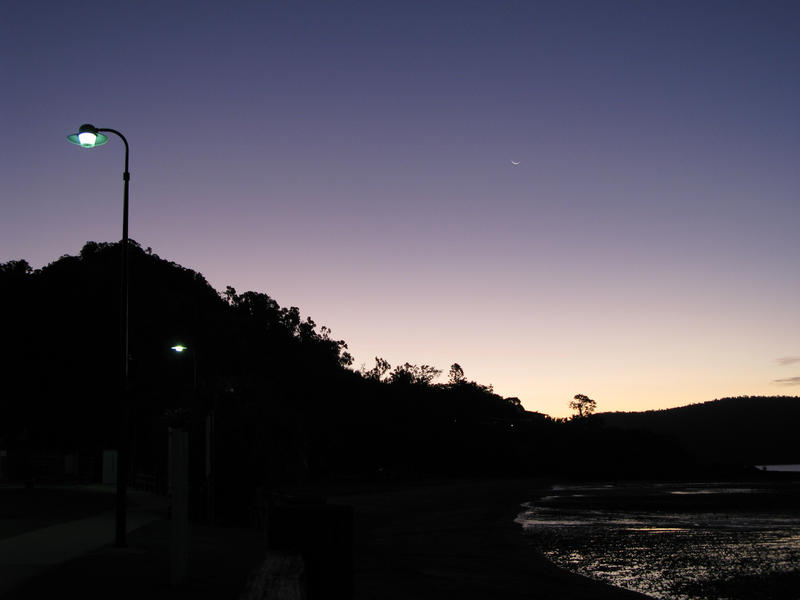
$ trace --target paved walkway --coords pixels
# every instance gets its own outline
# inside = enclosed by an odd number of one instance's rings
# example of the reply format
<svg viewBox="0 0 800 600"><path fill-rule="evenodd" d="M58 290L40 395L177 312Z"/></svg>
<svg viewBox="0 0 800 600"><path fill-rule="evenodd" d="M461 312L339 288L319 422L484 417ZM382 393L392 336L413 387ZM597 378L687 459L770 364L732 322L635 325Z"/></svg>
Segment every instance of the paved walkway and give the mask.
<svg viewBox="0 0 800 600"><path fill-rule="evenodd" d="M45 569L78 557L96 549L113 543L115 536L115 511L111 510L96 515L35 530L0 540L0 596L23 581L36 575ZM131 490L128 495L127 531L131 532L165 515L167 502L163 497ZM118 552L125 552L126 548L119 548Z"/></svg>

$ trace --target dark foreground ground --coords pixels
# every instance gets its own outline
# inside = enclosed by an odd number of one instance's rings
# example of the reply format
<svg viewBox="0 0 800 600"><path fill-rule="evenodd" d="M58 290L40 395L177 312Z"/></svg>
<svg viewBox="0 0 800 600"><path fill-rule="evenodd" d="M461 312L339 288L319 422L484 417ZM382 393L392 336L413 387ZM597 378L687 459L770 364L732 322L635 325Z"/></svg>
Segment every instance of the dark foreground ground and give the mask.
<svg viewBox="0 0 800 600"><path fill-rule="evenodd" d="M543 484L533 481L495 481L414 485L302 490L327 496L329 503L353 506L355 522L355 586L357 599L518 599L631 599L644 597L586 579L554 567L531 547L513 520L523 502L536 496ZM3 595L4 600L24 600L55 597L137 599L146 598L239 599L249 574L263 561L267 553L265 535L258 531L202 526L190 527L189 576L187 584L176 588L169 585L169 522L162 517L129 534L127 549L104 547L41 572Z"/></svg>
<svg viewBox="0 0 800 600"><path fill-rule="evenodd" d="M544 484L535 480L469 482L410 487L388 491L334 497L330 501L354 505L356 518L356 597L360 600L383 599L549 599L635 599L643 596L581 577L555 567L533 548L513 519L521 511L520 504L541 494Z"/></svg>

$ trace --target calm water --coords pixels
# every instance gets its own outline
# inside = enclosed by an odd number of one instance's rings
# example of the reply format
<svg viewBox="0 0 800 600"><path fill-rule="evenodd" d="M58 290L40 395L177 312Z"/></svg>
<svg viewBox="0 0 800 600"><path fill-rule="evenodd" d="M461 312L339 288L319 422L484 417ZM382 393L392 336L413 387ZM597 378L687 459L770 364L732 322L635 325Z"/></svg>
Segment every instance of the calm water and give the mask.
<svg viewBox="0 0 800 600"><path fill-rule="evenodd" d="M800 600L800 484L788 482L747 484L683 484L638 486L581 486L555 487L551 494L534 501L518 518L536 546L553 562L570 570L657 598L678 600L759 599Z"/></svg>
<svg viewBox="0 0 800 600"><path fill-rule="evenodd" d="M775 465L759 465L755 468L766 471L791 472L800 472L800 464L777 464Z"/></svg>

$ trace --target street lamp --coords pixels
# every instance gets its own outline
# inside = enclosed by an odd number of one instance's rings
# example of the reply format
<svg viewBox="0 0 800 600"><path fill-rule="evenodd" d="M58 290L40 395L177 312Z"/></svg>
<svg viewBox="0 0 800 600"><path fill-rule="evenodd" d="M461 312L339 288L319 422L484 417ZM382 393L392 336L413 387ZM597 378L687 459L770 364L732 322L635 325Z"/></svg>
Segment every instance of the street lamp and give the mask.
<svg viewBox="0 0 800 600"><path fill-rule="evenodd" d="M126 507L129 411L128 394L129 365L128 296L128 216L129 194L129 147L126 138L119 132L113 129L97 128L90 124L82 124L77 133L66 137L72 143L85 148L91 148L105 144L109 138L101 132L113 133L123 141L125 148L125 157L123 177L124 187L123 195L122 252L121 319L121 352L122 356L121 383L121 429L119 440L116 486L116 500L115 541L117 547L124 547L126 543Z"/></svg>
<svg viewBox="0 0 800 600"><path fill-rule="evenodd" d="M206 496L206 514L209 525L214 523L214 451L215 429L215 416L214 405L205 407L205 474ZM198 359L196 345L190 347L177 343L169 348L179 354L189 351L192 357L193 387L192 405L195 410L200 410L198 394L198 380L197 363Z"/></svg>
<svg viewBox="0 0 800 600"><path fill-rule="evenodd" d="M176 421L176 426L169 429L169 482L171 502L170 567L170 581L174 586L185 582L187 572L188 554L188 449L189 441L187 429L187 419L192 410L196 409L197 399L197 366L195 349L179 343L169 348L179 355L189 350L192 357L193 386L191 407L187 409L181 401L176 413L180 416Z"/></svg>
<svg viewBox="0 0 800 600"><path fill-rule="evenodd" d="M169 348L172 350L179 354L180 354L188 350L190 351L192 357L193 377L193 393L195 397L197 394L197 368L196 353L194 349L191 349L179 343Z"/></svg>

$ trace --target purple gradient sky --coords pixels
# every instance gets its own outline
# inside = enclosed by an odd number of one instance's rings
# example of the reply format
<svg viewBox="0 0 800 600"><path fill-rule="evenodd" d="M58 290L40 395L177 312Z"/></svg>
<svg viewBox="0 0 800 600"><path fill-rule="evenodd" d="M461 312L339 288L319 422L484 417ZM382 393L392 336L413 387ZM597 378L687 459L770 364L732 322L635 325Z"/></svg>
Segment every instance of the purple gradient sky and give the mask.
<svg viewBox="0 0 800 600"><path fill-rule="evenodd" d="M576 392L596 398L600 410L646 410L745 394L799 394L799 367L800 348L800 2L725 2L341 1L262 0L258 2L158 1L47 2L6 0L0 6L1 103L5 142L0 150L0 262L24 257L36 268L79 250L85 242L120 239L122 146L115 137L103 148L81 151L64 140L84 121L121 130L131 143L131 237L161 256L203 273L216 289L259 290L331 327L335 336L347 340L358 365L381 355L392 363L462 364L468 377L522 400L527 408L561 417Z"/></svg>

